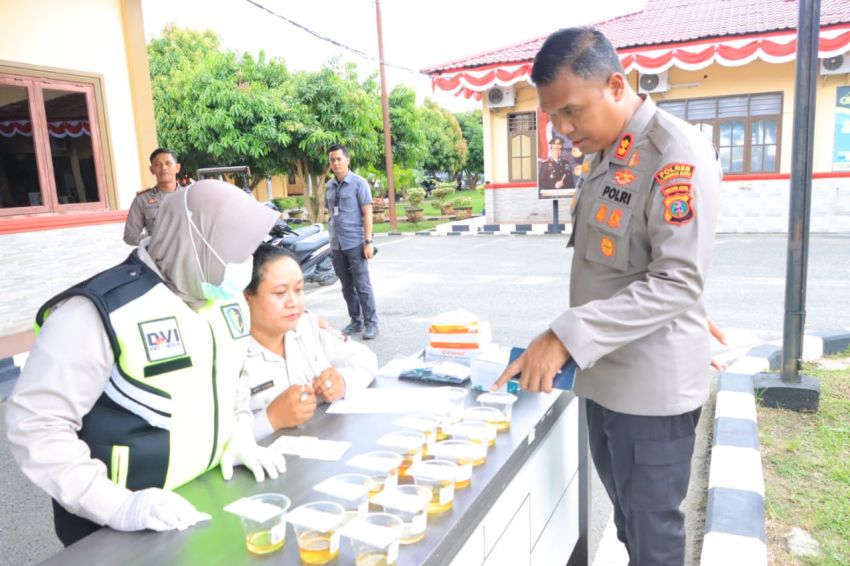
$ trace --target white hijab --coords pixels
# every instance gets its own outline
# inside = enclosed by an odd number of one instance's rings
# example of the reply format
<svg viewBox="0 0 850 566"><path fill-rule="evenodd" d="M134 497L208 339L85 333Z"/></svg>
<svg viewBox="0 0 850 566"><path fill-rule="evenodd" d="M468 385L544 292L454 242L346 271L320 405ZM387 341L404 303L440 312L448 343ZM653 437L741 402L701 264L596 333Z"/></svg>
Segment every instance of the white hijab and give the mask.
<svg viewBox="0 0 850 566"><path fill-rule="evenodd" d="M210 245L225 263L240 263L248 259L265 237L278 217L278 213L261 204L233 185L217 180L202 180L164 200L158 211L155 228L147 247L147 251L168 285L183 301L196 310L205 304L202 289L204 274L210 284L219 285L224 277L224 266L210 250ZM191 215L192 221L209 246L201 238L188 222L187 207ZM200 273L195 249L204 273Z"/></svg>

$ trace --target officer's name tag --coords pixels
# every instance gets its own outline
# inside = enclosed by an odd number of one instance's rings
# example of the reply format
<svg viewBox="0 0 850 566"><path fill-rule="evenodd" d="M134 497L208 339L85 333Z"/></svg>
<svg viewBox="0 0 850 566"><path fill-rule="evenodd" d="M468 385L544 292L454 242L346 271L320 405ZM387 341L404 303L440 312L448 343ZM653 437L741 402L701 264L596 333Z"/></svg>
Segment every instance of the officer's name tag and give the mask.
<svg viewBox="0 0 850 566"><path fill-rule="evenodd" d="M161 319L143 322L139 324L147 356L149 361L155 362L182 356L186 354L175 316Z"/></svg>

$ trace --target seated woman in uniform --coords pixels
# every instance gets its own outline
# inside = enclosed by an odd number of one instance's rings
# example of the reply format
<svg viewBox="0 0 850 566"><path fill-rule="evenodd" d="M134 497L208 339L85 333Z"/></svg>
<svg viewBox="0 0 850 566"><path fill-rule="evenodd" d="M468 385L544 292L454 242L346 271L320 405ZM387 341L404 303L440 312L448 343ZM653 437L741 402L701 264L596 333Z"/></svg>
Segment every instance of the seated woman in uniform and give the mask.
<svg viewBox="0 0 850 566"><path fill-rule="evenodd" d="M303 274L297 261L288 251L263 243L254 254L252 280L244 292L251 314L251 333L247 356L241 374L251 391L251 408L254 415L254 432L257 439L264 438L279 429L294 427L309 420L315 412L318 401L330 402L370 385L377 368L377 358L371 350L328 327L313 313L305 309Z"/></svg>

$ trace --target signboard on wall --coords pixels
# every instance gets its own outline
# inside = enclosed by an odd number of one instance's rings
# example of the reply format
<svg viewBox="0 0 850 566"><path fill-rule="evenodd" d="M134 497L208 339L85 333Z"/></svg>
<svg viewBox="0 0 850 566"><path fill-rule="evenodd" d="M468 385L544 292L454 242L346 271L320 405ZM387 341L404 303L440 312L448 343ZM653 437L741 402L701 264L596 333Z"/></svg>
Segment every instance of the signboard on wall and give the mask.
<svg viewBox="0 0 850 566"><path fill-rule="evenodd" d="M833 171L850 171L850 86L839 86L837 89L836 106L834 124L834 128Z"/></svg>
<svg viewBox="0 0 850 566"><path fill-rule="evenodd" d="M584 156L578 148L573 147L569 139L554 130L547 114L538 109L537 114L538 155L537 162L538 199L550 199L570 197L574 196L576 181L580 175Z"/></svg>

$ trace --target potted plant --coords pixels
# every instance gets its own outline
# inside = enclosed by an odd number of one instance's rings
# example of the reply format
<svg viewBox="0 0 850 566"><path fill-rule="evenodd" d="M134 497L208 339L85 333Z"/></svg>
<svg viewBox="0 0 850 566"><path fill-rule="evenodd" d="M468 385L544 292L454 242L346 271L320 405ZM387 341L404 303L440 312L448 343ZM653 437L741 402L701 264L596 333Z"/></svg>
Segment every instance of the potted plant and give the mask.
<svg viewBox="0 0 850 566"><path fill-rule="evenodd" d="M472 207L472 201L470 197L464 197L456 197L453 202L455 212L458 220L467 219L471 217Z"/></svg>
<svg viewBox="0 0 850 566"><path fill-rule="evenodd" d="M287 209L288 214L290 219L299 219L303 218L305 212L304 207L304 200L303 196L297 196L293 197L288 197L289 201Z"/></svg>
<svg viewBox="0 0 850 566"><path fill-rule="evenodd" d="M417 223L423 221L423 215L422 208L419 206L425 198L425 193L424 189L417 187L408 189L406 197L409 204L406 208L407 218L408 222L413 223Z"/></svg>
<svg viewBox="0 0 850 566"><path fill-rule="evenodd" d="M379 196L372 199L372 207L373 223L383 223L387 221L387 216L388 206L384 197Z"/></svg>
<svg viewBox="0 0 850 566"><path fill-rule="evenodd" d="M433 196L438 199L441 212L442 215L449 216L454 214L453 203L448 200L455 192L454 187L449 184L439 184L432 192Z"/></svg>

